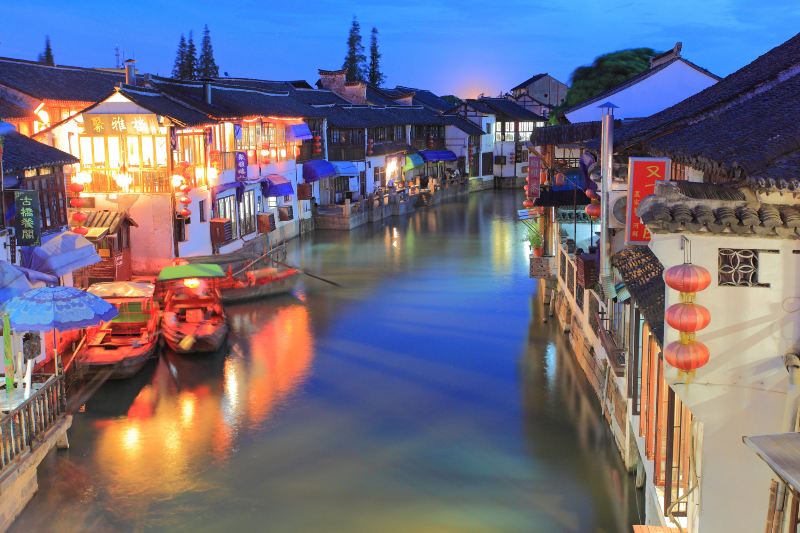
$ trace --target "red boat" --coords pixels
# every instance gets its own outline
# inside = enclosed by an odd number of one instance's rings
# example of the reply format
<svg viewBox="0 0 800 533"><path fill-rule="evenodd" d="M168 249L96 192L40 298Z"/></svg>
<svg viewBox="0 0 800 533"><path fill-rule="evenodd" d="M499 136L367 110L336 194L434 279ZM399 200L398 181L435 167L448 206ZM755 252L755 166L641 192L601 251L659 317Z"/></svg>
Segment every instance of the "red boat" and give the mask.
<svg viewBox="0 0 800 533"><path fill-rule="evenodd" d="M162 332L166 344L177 353L213 352L221 348L224 343L228 330L227 319L222 306L220 292L217 286L218 280L226 276L218 265L200 264L165 267L159 275L158 281L165 290Z"/></svg>
<svg viewBox="0 0 800 533"><path fill-rule="evenodd" d="M89 287L88 292L100 297L116 306L119 312L117 317L94 328L89 328L83 346L78 353L76 358L78 369L82 375L89 376L101 373L107 373L109 379L120 379L129 377L137 373L149 359L155 356L158 338L158 305L153 299L154 287L152 283L124 282L99 282Z"/></svg>
<svg viewBox="0 0 800 533"><path fill-rule="evenodd" d="M234 277L230 269L225 278L220 280L218 284L221 290L221 295L223 303L233 303L283 294L290 293L295 286L300 276L300 271L292 268L279 269L275 268L263 268L246 272L243 277Z"/></svg>

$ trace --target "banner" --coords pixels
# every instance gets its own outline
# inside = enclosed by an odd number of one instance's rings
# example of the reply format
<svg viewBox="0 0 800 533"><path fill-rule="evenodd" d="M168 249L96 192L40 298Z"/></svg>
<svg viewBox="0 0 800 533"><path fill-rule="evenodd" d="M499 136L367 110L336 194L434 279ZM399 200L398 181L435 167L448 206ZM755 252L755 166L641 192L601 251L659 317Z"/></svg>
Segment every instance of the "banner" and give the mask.
<svg viewBox="0 0 800 533"><path fill-rule="evenodd" d="M627 199L627 219L625 238L625 244L646 245L650 240L650 233L641 219L636 213L639 203L646 197L654 193L656 181L669 179L671 168L671 160L667 158L655 158L629 157L628 178L629 187Z"/></svg>
<svg viewBox="0 0 800 533"><path fill-rule="evenodd" d="M235 152L235 179L238 181L247 181L247 175L248 157L246 152Z"/></svg>
<svg viewBox="0 0 800 533"><path fill-rule="evenodd" d="M527 195L528 198L539 198L541 187L540 175L542 167L541 160L538 156L529 153L528 170L527 183L529 188Z"/></svg>
<svg viewBox="0 0 800 533"><path fill-rule="evenodd" d="M40 209L39 196L37 191L14 191L17 217L16 215L14 223L17 244L21 246L41 246L41 213Z"/></svg>

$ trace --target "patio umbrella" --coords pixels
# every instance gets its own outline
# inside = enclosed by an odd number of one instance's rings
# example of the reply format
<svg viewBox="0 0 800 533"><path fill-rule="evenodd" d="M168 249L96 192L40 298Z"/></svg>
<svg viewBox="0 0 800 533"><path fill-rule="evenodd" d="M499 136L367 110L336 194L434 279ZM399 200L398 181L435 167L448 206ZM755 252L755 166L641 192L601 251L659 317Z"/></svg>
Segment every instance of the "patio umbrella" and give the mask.
<svg viewBox="0 0 800 533"><path fill-rule="evenodd" d="M20 295L33 288L33 286L25 275L23 271L6 261L0 261L0 303Z"/></svg>
<svg viewBox="0 0 800 533"><path fill-rule="evenodd" d="M18 331L46 331L53 330L54 338L54 352L56 372L58 374L58 355L55 343L55 332L74 330L96 325L118 316L118 308L98 297L77 288L60 287L44 287L31 290L10 300L5 306L4 311L9 314L12 328Z"/></svg>

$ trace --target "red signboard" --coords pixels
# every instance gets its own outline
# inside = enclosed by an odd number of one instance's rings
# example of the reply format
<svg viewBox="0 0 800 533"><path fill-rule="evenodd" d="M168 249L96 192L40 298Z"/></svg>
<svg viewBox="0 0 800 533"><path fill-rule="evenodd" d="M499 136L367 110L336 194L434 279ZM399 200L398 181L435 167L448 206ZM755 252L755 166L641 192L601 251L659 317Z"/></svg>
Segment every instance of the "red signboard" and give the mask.
<svg viewBox="0 0 800 533"><path fill-rule="evenodd" d="M529 154L527 183L529 188L527 195L528 198L540 198L540 188L541 183L539 178L541 170L541 159L535 155Z"/></svg>
<svg viewBox="0 0 800 533"><path fill-rule="evenodd" d="M644 223L636 214L639 203L646 197L654 193L656 181L669 179L670 173L670 158L656 158L630 157L629 161L628 180L629 187L627 201L627 207L626 244L633 244L646 245L650 240L650 234Z"/></svg>

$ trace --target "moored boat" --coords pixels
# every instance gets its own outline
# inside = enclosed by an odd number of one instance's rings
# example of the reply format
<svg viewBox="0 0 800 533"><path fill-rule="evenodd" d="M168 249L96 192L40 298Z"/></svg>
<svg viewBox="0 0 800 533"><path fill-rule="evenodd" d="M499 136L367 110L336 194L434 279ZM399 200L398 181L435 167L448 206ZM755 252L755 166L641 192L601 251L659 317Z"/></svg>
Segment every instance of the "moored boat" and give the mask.
<svg viewBox="0 0 800 533"><path fill-rule="evenodd" d="M102 298L117 307L119 314L111 320L88 330L84 343L76 358L78 368L82 376L90 376L102 373L107 374L107 379L121 379L129 377L137 373L149 359L155 356L157 347L159 310L158 305L154 300L154 285L149 283L121 281L96 283L88 287L88 292Z"/></svg>
<svg viewBox="0 0 800 533"><path fill-rule="evenodd" d="M226 275L218 265L206 264L191 264L163 268L157 280L165 292L164 301L164 309L161 325L162 335L166 343L174 352L182 354L204 352L213 352L221 348L224 343L228 330L227 319L221 304L221 297L217 282Z"/></svg>
<svg viewBox="0 0 800 533"><path fill-rule="evenodd" d="M233 303L290 293L298 282L301 271L291 268L280 269L276 268L263 268L246 272L243 277L236 277L230 272L219 283L223 303Z"/></svg>

